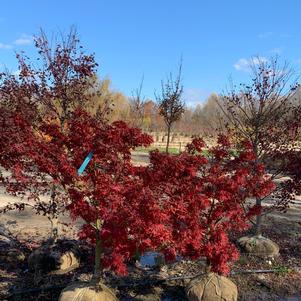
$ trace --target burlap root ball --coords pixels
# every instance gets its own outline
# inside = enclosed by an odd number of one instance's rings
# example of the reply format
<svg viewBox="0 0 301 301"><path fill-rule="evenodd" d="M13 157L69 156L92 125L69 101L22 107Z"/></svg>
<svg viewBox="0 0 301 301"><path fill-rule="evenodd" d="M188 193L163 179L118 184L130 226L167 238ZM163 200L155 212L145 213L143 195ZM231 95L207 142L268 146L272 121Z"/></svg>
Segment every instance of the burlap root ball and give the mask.
<svg viewBox="0 0 301 301"><path fill-rule="evenodd" d="M98 282L92 281L88 283L82 282L74 283L65 288L60 294L59 301L96 301L118 301L118 300L113 291L103 284Z"/></svg>
<svg viewBox="0 0 301 301"><path fill-rule="evenodd" d="M249 236L241 237L238 241L238 243L243 252L261 257L275 257L279 255L279 246L271 240L260 235L256 236Z"/></svg>
<svg viewBox="0 0 301 301"><path fill-rule="evenodd" d="M79 266L80 258L78 249L75 244L68 242L63 245L60 242L60 245L45 245L33 251L30 255L28 259L28 266L30 270L35 271L48 272L52 271L56 271L61 273L68 272L73 269L77 268Z"/></svg>
<svg viewBox="0 0 301 301"><path fill-rule="evenodd" d="M237 297L238 293L236 285L228 278L214 273L209 273L204 276L198 278L191 281L186 289L186 294L189 301L237 301Z"/></svg>

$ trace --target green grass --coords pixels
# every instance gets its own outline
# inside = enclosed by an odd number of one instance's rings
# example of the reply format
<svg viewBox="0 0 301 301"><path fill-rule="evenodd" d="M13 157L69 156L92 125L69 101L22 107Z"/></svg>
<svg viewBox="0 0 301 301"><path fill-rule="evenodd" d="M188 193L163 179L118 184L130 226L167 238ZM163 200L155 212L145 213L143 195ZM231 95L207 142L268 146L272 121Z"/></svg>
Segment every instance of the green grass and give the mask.
<svg viewBox="0 0 301 301"><path fill-rule="evenodd" d="M166 150L166 148L160 147L149 147L147 148L139 147L135 149L135 151L143 153L147 153L153 150L157 149L161 152L165 152ZM174 154L178 154L179 152L179 148L169 148L169 153Z"/></svg>
<svg viewBox="0 0 301 301"><path fill-rule="evenodd" d="M282 266L276 266L274 269L277 274L280 275L284 275L288 273L292 272L292 269L288 268L290 267Z"/></svg>
<svg viewBox="0 0 301 301"><path fill-rule="evenodd" d="M136 152L147 153L153 150L158 149L160 153L161 152L165 152L165 147L150 147L146 148L142 147L139 147L135 149ZM171 148L173 147L169 148L169 153L174 154L179 154L179 148ZM209 157L209 150L205 149L203 151L202 149L202 153L205 157ZM232 156L237 157L238 155L238 151L233 149L230 152ZM182 152L184 149L183 147Z"/></svg>
<svg viewBox="0 0 301 301"><path fill-rule="evenodd" d="M147 153L153 150L158 149L160 153L161 152L165 152L166 149L162 147L149 147L147 148L139 147L135 149L135 151L143 153ZM174 154L179 154L179 148L171 148L173 147L169 148L169 153ZM208 157L209 153L209 151L207 150L203 150L202 153L205 157ZM181 150L184 151L184 148Z"/></svg>

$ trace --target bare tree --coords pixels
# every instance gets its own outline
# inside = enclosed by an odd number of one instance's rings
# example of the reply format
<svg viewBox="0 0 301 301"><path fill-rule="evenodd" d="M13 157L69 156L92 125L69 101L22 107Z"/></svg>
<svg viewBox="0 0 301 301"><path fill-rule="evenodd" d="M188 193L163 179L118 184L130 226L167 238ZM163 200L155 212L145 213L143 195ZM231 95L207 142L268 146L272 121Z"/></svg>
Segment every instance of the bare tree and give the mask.
<svg viewBox="0 0 301 301"><path fill-rule="evenodd" d="M239 141L243 139L248 139L251 143L258 163L262 163L268 168L273 180L280 177L285 167L286 161L284 156L279 156L279 153L284 152L294 144L296 131L294 129L296 126L296 120L292 120L292 113L293 107L292 100L296 90L296 81L293 70L287 62L280 64L278 57L271 58L270 60L266 60L256 57L251 60L250 68L251 72L251 80L250 84L240 84L238 88L232 85L230 92L226 93L219 103L222 110L228 122L228 126ZM285 209L290 199L279 198L279 187L269 196L273 201L273 206L263 211L263 214L257 216L257 221L254 223L256 235L261 235L262 216L267 213L272 209ZM256 205L261 206L266 197L262 198L258 197L256 200Z"/></svg>
<svg viewBox="0 0 301 301"><path fill-rule="evenodd" d="M141 96L144 78L144 76L143 76L140 83L139 88L135 89L132 93L132 97L130 99L130 107L133 120L134 126L141 128L143 127L144 115L145 106L146 102L144 97Z"/></svg>
<svg viewBox="0 0 301 301"><path fill-rule="evenodd" d="M179 66L178 74L174 80L173 76L171 72L169 76L165 82L161 80L161 91L160 95L155 95L157 100L159 109L159 113L164 119L167 129L167 137L166 152L168 153L169 148L170 138L171 129L174 123L180 119L185 110L185 104L181 97L182 97L183 89L181 74L182 74L182 61Z"/></svg>

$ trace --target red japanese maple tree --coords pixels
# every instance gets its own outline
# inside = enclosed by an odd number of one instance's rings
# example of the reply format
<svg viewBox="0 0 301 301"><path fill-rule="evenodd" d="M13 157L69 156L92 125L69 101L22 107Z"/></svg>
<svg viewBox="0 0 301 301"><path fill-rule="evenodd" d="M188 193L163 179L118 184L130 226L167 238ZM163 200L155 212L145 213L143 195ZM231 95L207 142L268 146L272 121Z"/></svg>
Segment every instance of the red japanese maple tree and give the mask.
<svg viewBox="0 0 301 301"><path fill-rule="evenodd" d="M45 121L34 127L24 114L11 111L5 108L1 108L0 111L1 116L0 121L1 126L0 131L0 166L11 173L1 177L1 182L5 185L6 191L12 195L17 196L22 198L17 202L11 203L1 208L1 212L14 209L23 209L30 206L37 214L41 214L46 216L52 224L52 229L51 233L56 239L56 225L52 223L63 210L68 200L68 195L60 188L60 179L64 163L68 157L68 153L62 148L62 141L56 140L57 143L54 143L39 130L49 122ZM73 170L69 169L65 172L72 175ZM50 200L48 197L50 193Z"/></svg>
<svg viewBox="0 0 301 301"><path fill-rule="evenodd" d="M169 240L170 233L164 224L168 217L161 207L158 199L149 197L148 187L144 187L144 183L137 173L137 168L131 164L131 149L140 146L148 146L152 141L151 137L143 133L138 129L128 127L124 122L120 121L109 124L93 117L83 110L76 110L67 121L63 132L58 125L47 123L39 129L45 135L49 137L49 144L55 145L54 150L61 150L59 157L65 160L59 164L53 163L48 166L56 170L57 175L57 181L67 192L70 198L70 202L66 208L74 218L82 218L84 224L80 233L80 237L95 246L95 277L99 277L102 269L108 267L120 274L126 273L126 267L125 262L134 256L137 252L142 253L147 250L157 248ZM75 173L89 152L93 152L93 157L82 176ZM45 153L40 156L46 156L50 146L45 148Z"/></svg>
<svg viewBox="0 0 301 301"><path fill-rule="evenodd" d="M247 218L261 210L256 206L248 206L247 197L263 197L273 188L273 184L265 174L263 166L257 163L250 145L245 142L239 155L233 159L229 141L224 137L220 137L218 146L210 149L208 158L202 155L203 142L197 138L188 146L187 151L175 156L156 152L151 153L151 165L147 167L134 167L131 162L131 150L139 146L149 146L151 138L121 121L109 124L99 116L95 117L83 110L86 103L90 77L94 75L96 65L92 56L76 55L74 45L70 49L59 46L52 53L43 37L37 43L48 67L36 71L23 57L19 57L21 73L19 79L4 73L1 84L0 126L0 165L12 172L12 177L2 179L11 193L20 194L35 201L33 206L36 211L51 217L57 215L59 206L69 211L74 218L81 218L84 222L80 236L96 247L95 266L95 276L99 277L102 268L108 267L123 275L126 271L125 262L138 252L142 253L148 250L161 250L169 260L179 255L191 258L206 257L213 271L224 273L229 272L229 263L237 258L238 254L228 235L230 231L241 231L248 227ZM90 151L94 155L83 175L79 176L77 170ZM51 193L51 202L43 202L40 197ZM24 203L16 206L22 208Z"/></svg>
<svg viewBox="0 0 301 301"><path fill-rule="evenodd" d="M130 128L123 122L116 122L110 125L95 118L79 109L70 115L63 130L59 124L46 121L38 126L38 134L18 113L5 119L11 123L11 136L20 126L25 137L15 149L15 153L6 153L13 167L15 179L26 188L32 184L31 177L37 173L52 175L54 182L70 199L67 208L75 219L79 217L86 221L79 236L96 246L95 274L98 278L102 267L109 267L121 274L126 272L125 262L137 252L141 253L152 249L163 251L167 259L173 259L178 255L191 258L206 257L212 271L223 273L229 272L229 264L237 258L238 252L229 239L229 231L244 231L248 226L248 218L261 210L256 206L248 206L247 197L260 197L270 192L274 185L265 174L263 166L257 163L250 144L246 142L237 157L232 157L230 142L224 136L220 137L217 146L209 149L207 158L201 152L204 145L201 139L196 139L187 147L187 151L177 155L162 154L157 151L151 153L151 165L147 167L134 167L131 162L130 150L138 146L148 146L151 142L151 138L141 133L139 129ZM77 174L77 169L89 152L93 152L93 158L82 177Z"/></svg>
<svg viewBox="0 0 301 301"><path fill-rule="evenodd" d="M85 54L79 43L76 31L72 28L68 34L56 40L53 46L42 31L34 40L38 54L36 59L29 58L23 52L16 55L20 74L12 75L7 71L0 74L0 122L1 126L0 133L0 166L12 174L0 178L5 185L8 193L23 197L22 201L7 206L1 210L22 209L26 206L31 206L36 212L47 216L52 225L51 233L54 239L57 237L57 221L58 214L64 211L64 204L67 200L67 194L58 188L57 181L57 168L48 168L52 165L60 165L64 159L60 157L60 149L55 149L55 144L47 142L48 137L39 130L46 123L59 125L63 131L66 121L76 108L86 106L92 102L96 92L93 86L93 81L98 67L93 55ZM49 155L42 156L45 147Z"/></svg>
<svg viewBox="0 0 301 301"><path fill-rule="evenodd" d="M169 240L162 245L160 251L164 253L167 258L174 259L177 255L194 259L205 256L211 271L227 274L229 270L229 264L238 258L238 251L229 238L230 231L239 232L245 230L249 227L248 218L259 213L261 208L248 203L247 198L267 195L275 186L265 172L263 166L256 163L254 154L250 143L244 142L243 149L236 157L232 157L231 145L226 136L219 136L218 145L208 150L208 158L201 153L205 143L200 139L194 139L185 152L178 155L163 154L156 151L152 152L150 158L151 164L144 172L145 185L149 187L152 198L161 199L161 206L168 215L168 227L171 231Z"/></svg>
<svg viewBox="0 0 301 301"><path fill-rule="evenodd" d="M300 116L294 116L298 102L298 94L299 88L296 79L295 72L287 62L283 62L276 56L267 60L257 57L250 59L250 81L246 84L235 85L222 97L220 97L218 103L233 137L239 141L242 139L248 139L252 144L256 159L260 163L264 164L266 168L271 175L273 180L281 181L285 181L285 173L288 168L287 164L288 160L284 154L293 146L298 138L297 134L300 127ZM291 199L289 195L285 195L282 185L277 185L276 189L270 194L262 198L258 197L254 199L255 203L263 207L262 214L258 215L254 224L254 234L258 235L262 235L262 217L275 210L281 211L285 211L289 206ZM265 201L269 201L269 206L265 205Z"/></svg>
<svg viewBox="0 0 301 301"><path fill-rule="evenodd" d="M131 128L121 121L110 124L92 116L81 109L77 109L67 117L63 130L60 124L45 120L35 129L20 115L6 112L5 125L2 137L1 148L15 136L16 140L12 148L8 147L1 155L1 164L12 171L12 176L14 180L7 183L7 189L13 193L24 193L30 199L42 192L43 187L48 191L50 177L53 185L61 196L59 205L70 212L73 218L80 218L85 222L79 236L96 246L95 267L95 275L99 277L102 268L108 267L123 275L126 271L125 261L133 257L137 252L142 253L147 250L156 248L164 242L169 234L164 225L164 221L167 217L160 207L157 200L149 198L143 182L136 174L136 169L131 162L131 149L140 146L148 146L152 141L151 137L141 133L140 129ZM82 176L78 175L77 170L89 152L93 152L93 157ZM41 203L40 199L34 205L36 210L51 214L51 204L40 209ZM16 209L25 205L15 205Z"/></svg>

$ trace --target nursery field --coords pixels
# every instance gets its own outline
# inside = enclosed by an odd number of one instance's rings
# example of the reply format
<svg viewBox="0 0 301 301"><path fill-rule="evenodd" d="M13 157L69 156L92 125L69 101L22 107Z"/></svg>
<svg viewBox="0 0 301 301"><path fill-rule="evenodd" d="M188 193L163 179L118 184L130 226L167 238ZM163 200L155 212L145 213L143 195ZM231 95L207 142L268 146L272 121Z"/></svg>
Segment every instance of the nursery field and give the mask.
<svg viewBox="0 0 301 301"><path fill-rule="evenodd" d="M87 281L92 278L93 255L83 242L76 243L80 253L80 263L77 268L41 274L38 275L28 269L27 260L30 253L37 248L49 237L50 225L46 217L37 215L30 208L23 211L14 211L8 212L1 216L0 225L0 300L57 300L61 290L70 282L78 280ZM231 279L237 284L239 292L239 300L248 301L263 300L294 301L301 300L301 198L297 198L284 215L275 213L264 218L263 233L280 245L280 256L273 259L261 259L250 255L242 254L232 270ZM204 272L204 263L201 259L197 261L181 260L166 264L162 261L155 260L155 253L150 253L129 265L129 276L119 277L110 272L105 273L104 282L116 292L120 300L140 300L150 301L163 300L167 301L186 300L184 288L194 276ZM77 232L81 225L80 221L73 223L68 216L60 215L59 220L59 231L62 244L66 241L77 239ZM148 165L148 156L140 153L133 153L133 162L137 165ZM4 193L3 186L0 192L0 207L4 206L9 202L17 201L17 199ZM236 237L231 237L235 241Z"/></svg>
<svg viewBox="0 0 301 301"><path fill-rule="evenodd" d="M161 83L160 92L155 89L154 100L143 97L143 77L139 88L132 91L132 96L126 96L110 87L110 81L100 77L96 53L87 54L81 44L76 29L72 27L67 35L60 32L50 39L43 30L31 40L38 55L28 56L24 51L16 52L17 72L11 73L9 67L0 73L0 301L93 301L301 301L301 86L289 64L280 61L278 57L242 59L250 72L249 82L233 85L229 91L212 95L202 106L193 106L184 89L181 57L176 73L172 72ZM17 39L13 45L23 44L25 39Z"/></svg>

